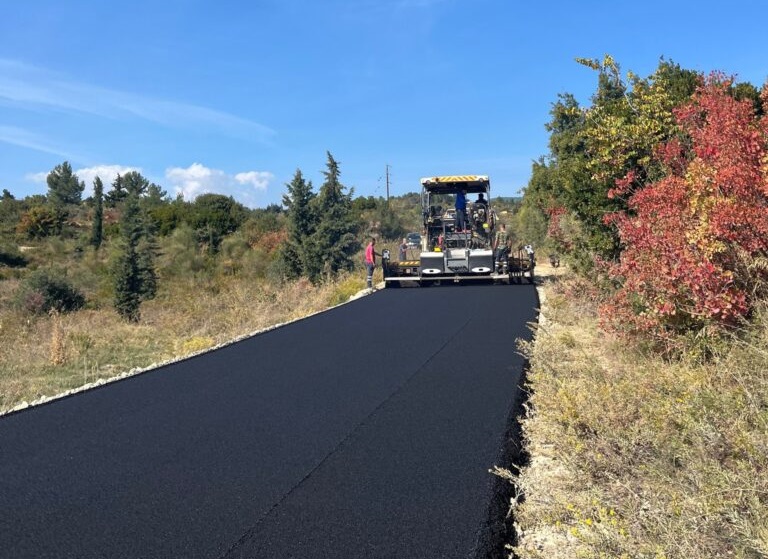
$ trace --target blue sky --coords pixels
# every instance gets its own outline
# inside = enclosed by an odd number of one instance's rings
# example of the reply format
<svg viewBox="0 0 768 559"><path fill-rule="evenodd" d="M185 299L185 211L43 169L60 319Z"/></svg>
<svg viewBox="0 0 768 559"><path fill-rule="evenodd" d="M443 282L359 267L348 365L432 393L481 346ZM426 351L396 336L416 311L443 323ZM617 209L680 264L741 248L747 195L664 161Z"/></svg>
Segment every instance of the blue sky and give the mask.
<svg viewBox="0 0 768 559"><path fill-rule="evenodd" d="M760 87L768 77L767 4L761 0L605 2L591 1L518 2L511 0L162 0L147 1L25 0L0 7L0 186L18 197L46 192L45 174L67 159L90 190L95 173L110 183L115 173L136 169L172 194L183 192L188 200L205 191L231 195L253 208L279 202L297 167L319 188L328 149L341 164L342 182L360 195L385 195L385 165L391 165L391 194L418 191L420 177L443 174L489 174L494 196L514 196L528 183L531 162L547 152L546 121L558 93L571 92L585 105L596 85L596 73L574 62L575 57L601 58L608 52L628 71L647 77L663 56L686 68L706 72L720 70Z"/></svg>

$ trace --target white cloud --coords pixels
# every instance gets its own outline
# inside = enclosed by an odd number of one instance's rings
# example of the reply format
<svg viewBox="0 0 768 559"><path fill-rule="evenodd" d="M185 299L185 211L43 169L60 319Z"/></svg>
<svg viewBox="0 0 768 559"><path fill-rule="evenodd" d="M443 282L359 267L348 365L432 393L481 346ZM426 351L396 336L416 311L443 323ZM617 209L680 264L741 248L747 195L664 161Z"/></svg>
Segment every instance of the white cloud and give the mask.
<svg viewBox="0 0 768 559"><path fill-rule="evenodd" d="M261 124L232 114L202 106L170 100L152 98L78 82L48 70L6 59L0 58L0 103L37 109L46 108L78 112L113 119L138 118L173 128L200 130L200 128L230 136L268 142L274 134L273 130ZM27 146L45 151L39 147Z"/></svg>
<svg viewBox="0 0 768 559"><path fill-rule="evenodd" d="M269 183L274 177L273 173L260 171L251 171L249 172L242 172L235 175L235 180L242 185L246 185L250 184L254 189L265 191Z"/></svg>
<svg viewBox="0 0 768 559"><path fill-rule="evenodd" d="M208 193L215 193L233 197L247 206L256 207L258 200L258 194L265 191L274 177L272 173L264 171L247 171L231 175L221 170L209 168L199 163L194 163L187 168L175 167L166 169L166 180L170 183L176 194L182 194L186 200L192 200L201 194Z"/></svg>
<svg viewBox="0 0 768 559"><path fill-rule="evenodd" d="M123 175L131 171L135 171L142 173L142 168L118 165L99 165L75 170L74 171L79 179L85 183L85 188L84 197L90 196L93 192L93 181L98 175L103 183L105 192L109 190L112 183L118 174Z"/></svg>
<svg viewBox="0 0 768 559"><path fill-rule="evenodd" d="M30 182L37 183L46 183L46 179L49 172L39 172L37 173L29 173L25 175L25 179Z"/></svg>

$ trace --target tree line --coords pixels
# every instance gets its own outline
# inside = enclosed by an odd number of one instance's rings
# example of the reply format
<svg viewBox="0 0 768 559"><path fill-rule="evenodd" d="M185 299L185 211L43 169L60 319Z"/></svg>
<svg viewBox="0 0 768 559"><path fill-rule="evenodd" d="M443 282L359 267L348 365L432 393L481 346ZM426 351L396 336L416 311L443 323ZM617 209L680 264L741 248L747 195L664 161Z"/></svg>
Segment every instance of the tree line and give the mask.
<svg viewBox="0 0 768 559"><path fill-rule="evenodd" d="M224 242L236 233L242 234L249 250L260 250L272 277L277 281L306 278L315 283L331 280L341 273L356 268L363 235L374 234L391 239L400 237L418 214L408 207L409 196L389 204L384 199L372 197L354 197L354 189L342 185L340 163L328 152L324 180L316 193L299 168L287 186L282 205L273 204L265 208L249 209L230 197L217 194L203 194L188 202L181 196L173 197L135 170L119 175L106 188L99 176L94 178L92 196L84 198L85 186L66 161L54 168L47 176L48 193L17 200L5 189L0 202L0 266L23 268L28 261L16 245L59 239L75 244L75 254L90 250L100 253L107 244L114 308L128 321L139 321L141 303L155 296L160 282L156 261L164 241L182 229L192 231L201 258L211 261L219 257ZM65 312L82 306L82 298L66 298L60 280L43 271L33 274L28 290L37 294L30 301L49 301L29 307L40 311L57 310ZM57 295L78 304L54 303Z"/></svg>
<svg viewBox="0 0 768 559"><path fill-rule="evenodd" d="M758 88L721 73L701 74L662 59L654 73L645 78L629 73L624 77L617 62L607 55L603 60L576 59L597 73L597 88L588 106L581 107L572 94L561 94L553 104L546 127L549 132L549 153L536 161L519 210L531 234L563 254L577 270L601 282L604 300L602 311L604 324L622 334L668 346L682 334L699 334L731 328L748 318L758 302L764 299L768 268L768 194L765 163L768 159L768 87Z"/></svg>

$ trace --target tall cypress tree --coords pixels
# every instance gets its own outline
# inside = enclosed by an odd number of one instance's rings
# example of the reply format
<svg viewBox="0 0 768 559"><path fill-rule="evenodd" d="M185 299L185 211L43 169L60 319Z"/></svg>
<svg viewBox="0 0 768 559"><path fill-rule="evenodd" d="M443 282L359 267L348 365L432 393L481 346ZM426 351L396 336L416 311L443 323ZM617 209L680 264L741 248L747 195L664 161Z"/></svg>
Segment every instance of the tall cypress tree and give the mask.
<svg viewBox="0 0 768 559"><path fill-rule="evenodd" d="M358 225L352 213L352 191L347 192L339 180L340 174L339 164L328 151L327 169L324 173L325 180L313 204L318 220L317 226L308 245L308 255L307 270L309 278L314 282L333 277L340 272L354 269L354 254L359 250L360 245L357 239Z"/></svg>
<svg viewBox="0 0 768 559"><path fill-rule="evenodd" d="M141 226L138 201L136 196L127 197L122 218L121 228L122 238L124 245L122 253L118 256L115 267L115 292L114 307L121 316L130 322L138 322L140 318L139 308L141 300L140 293L139 261L137 248L141 237Z"/></svg>
<svg viewBox="0 0 768 559"><path fill-rule="evenodd" d="M287 208L288 226L288 237L281 250L281 254L287 278L297 278L308 270L308 244L316 226L316 217L311 204L315 196L312 190L312 183L304 180L301 170L297 169L292 181L286 185L288 190L287 194L283 195L283 205Z"/></svg>
<svg viewBox="0 0 768 559"><path fill-rule="evenodd" d="M124 246L122 253L117 258L114 269L115 285L115 293L114 306L118 313L125 319L131 322L137 322L140 318L139 308L142 301L153 298L157 288L157 278L154 266L154 244L148 231L140 209L138 195L132 194L126 198L122 220L122 234Z"/></svg>
<svg viewBox="0 0 768 559"><path fill-rule="evenodd" d="M98 251L103 239L103 184L99 176L96 176L93 182L94 190L94 216L92 226L91 243Z"/></svg>

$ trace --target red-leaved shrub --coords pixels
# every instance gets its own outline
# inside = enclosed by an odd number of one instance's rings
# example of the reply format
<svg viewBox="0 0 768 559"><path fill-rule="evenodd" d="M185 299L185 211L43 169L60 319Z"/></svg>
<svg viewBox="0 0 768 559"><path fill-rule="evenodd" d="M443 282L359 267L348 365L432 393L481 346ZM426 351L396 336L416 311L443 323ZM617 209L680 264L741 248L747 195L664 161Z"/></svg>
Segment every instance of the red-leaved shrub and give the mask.
<svg viewBox="0 0 768 559"><path fill-rule="evenodd" d="M601 308L602 319L615 330L633 335L644 334L657 339L665 339L671 334L713 326L733 325L750 312L758 285L766 281L765 268L748 266L749 262L768 256L768 119L758 118L750 101L737 101L729 92L731 81L720 74L712 74L699 88L690 102L675 112L683 141L676 139L659 147L657 157L667 171L666 177L634 192L628 202L628 211L610 215L605 219L617 226L624 248L619 262L609 266L610 275L619 286L612 300ZM616 192L621 192L630 177L617 182ZM764 89L763 101L768 100Z"/></svg>

